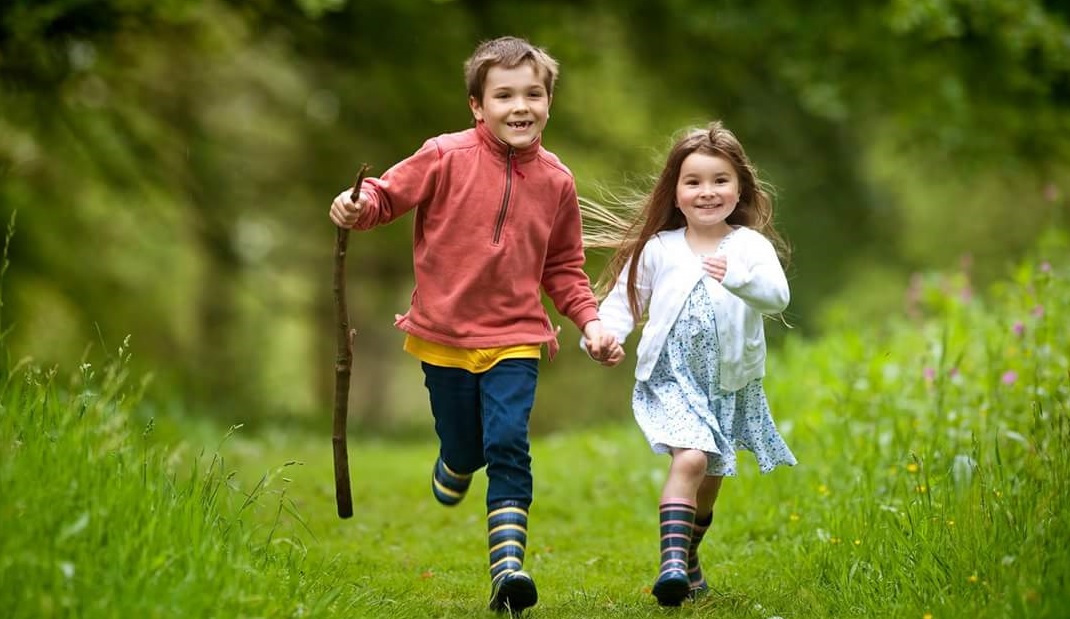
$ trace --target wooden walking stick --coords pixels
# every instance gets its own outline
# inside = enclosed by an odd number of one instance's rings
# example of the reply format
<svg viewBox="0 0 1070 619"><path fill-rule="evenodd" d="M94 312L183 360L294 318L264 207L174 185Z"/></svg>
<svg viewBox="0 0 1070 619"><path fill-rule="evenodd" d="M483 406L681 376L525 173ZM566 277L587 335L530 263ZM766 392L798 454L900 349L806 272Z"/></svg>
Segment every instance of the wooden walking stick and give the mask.
<svg viewBox="0 0 1070 619"><path fill-rule="evenodd" d="M337 227L334 263L334 280L333 284L337 322L337 353L335 370L336 378L334 397L333 430L332 438L337 512L340 518L348 518L353 515L352 496L348 462L347 435L348 400L352 365L355 330L350 329L346 298L345 258L348 246L349 228ZM359 199L360 187L369 165L363 163L354 184L351 196L354 201Z"/></svg>

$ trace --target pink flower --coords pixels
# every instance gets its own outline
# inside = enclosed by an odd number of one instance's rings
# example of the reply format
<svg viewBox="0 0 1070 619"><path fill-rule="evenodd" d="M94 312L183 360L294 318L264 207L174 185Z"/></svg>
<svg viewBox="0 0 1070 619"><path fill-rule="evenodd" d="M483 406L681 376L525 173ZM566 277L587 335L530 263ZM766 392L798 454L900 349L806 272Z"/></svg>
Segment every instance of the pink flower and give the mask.
<svg viewBox="0 0 1070 619"><path fill-rule="evenodd" d="M924 380L928 383L932 383L935 378L935 370L931 367L926 367L923 371Z"/></svg>
<svg viewBox="0 0 1070 619"><path fill-rule="evenodd" d="M1044 309L1043 305L1037 304L1033 309L1031 313L1036 318L1042 318L1044 315Z"/></svg>
<svg viewBox="0 0 1070 619"><path fill-rule="evenodd" d="M1051 271L1051 265L1049 262L1045 261L1041 263L1039 268L1042 273L1047 273Z"/></svg>
<svg viewBox="0 0 1070 619"><path fill-rule="evenodd" d="M1024 334L1025 329L1025 325L1022 321L1018 321L1013 325L1012 329L1015 334L1020 337Z"/></svg>
<svg viewBox="0 0 1070 619"><path fill-rule="evenodd" d="M1009 370L1004 372L1001 378L1001 382L1006 385L1012 385L1016 382L1018 378L1018 374L1013 370Z"/></svg>

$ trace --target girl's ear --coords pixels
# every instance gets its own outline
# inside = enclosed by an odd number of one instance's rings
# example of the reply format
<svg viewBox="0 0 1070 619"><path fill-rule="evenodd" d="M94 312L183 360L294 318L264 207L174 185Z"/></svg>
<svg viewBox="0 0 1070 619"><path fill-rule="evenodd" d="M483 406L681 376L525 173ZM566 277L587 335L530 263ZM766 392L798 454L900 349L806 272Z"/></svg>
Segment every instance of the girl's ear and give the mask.
<svg viewBox="0 0 1070 619"><path fill-rule="evenodd" d="M472 112L474 119L478 122L484 121L483 117L482 108L481 102L473 96L469 96L469 106Z"/></svg>

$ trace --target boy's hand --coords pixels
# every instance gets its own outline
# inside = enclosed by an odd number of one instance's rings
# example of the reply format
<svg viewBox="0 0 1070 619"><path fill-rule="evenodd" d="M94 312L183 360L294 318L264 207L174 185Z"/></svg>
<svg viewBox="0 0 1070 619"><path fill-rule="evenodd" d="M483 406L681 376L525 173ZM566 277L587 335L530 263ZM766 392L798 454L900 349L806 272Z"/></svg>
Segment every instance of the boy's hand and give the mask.
<svg viewBox="0 0 1070 619"><path fill-rule="evenodd" d="M352 199L352 190L348 189L338 195L331 204L329 215L333 223L339 227L346 228L352 228L356 223L360 214L367 204L367 199L362 192L359 198L355 203Z"/></svg>
<svg viewBox="0 0 1070 619"><path fill-rule="evenodd" d="M723 255L711 256L703 257L702 264L704 271L718 282L723 282L725 276L727 271L727 258Z"/></svg>
<svg viewBox="0 0 1070 619"><path fill-rule="evenodd" d="M614 336L604 331L600 320L595 320L587 323L584 327L585 346L589 355L595 360L604 365L611 366L617 365L624 357L623 349Z"/></svg>

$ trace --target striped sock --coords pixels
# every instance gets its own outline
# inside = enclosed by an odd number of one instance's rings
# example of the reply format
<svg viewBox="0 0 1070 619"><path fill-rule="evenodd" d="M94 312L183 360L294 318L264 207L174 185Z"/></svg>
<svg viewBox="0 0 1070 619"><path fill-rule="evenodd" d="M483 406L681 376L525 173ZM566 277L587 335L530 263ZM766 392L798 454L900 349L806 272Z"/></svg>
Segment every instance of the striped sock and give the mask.
<svg viewBox="0 0 1070 619"><path fill-rule="evenodd" d="M469 488L472 480L473 473L461 474L450 469L444 462L440 456L435 463L432 480L432 490L436 500L443 505L450 506L456 505L463 499Z"/></svg>

